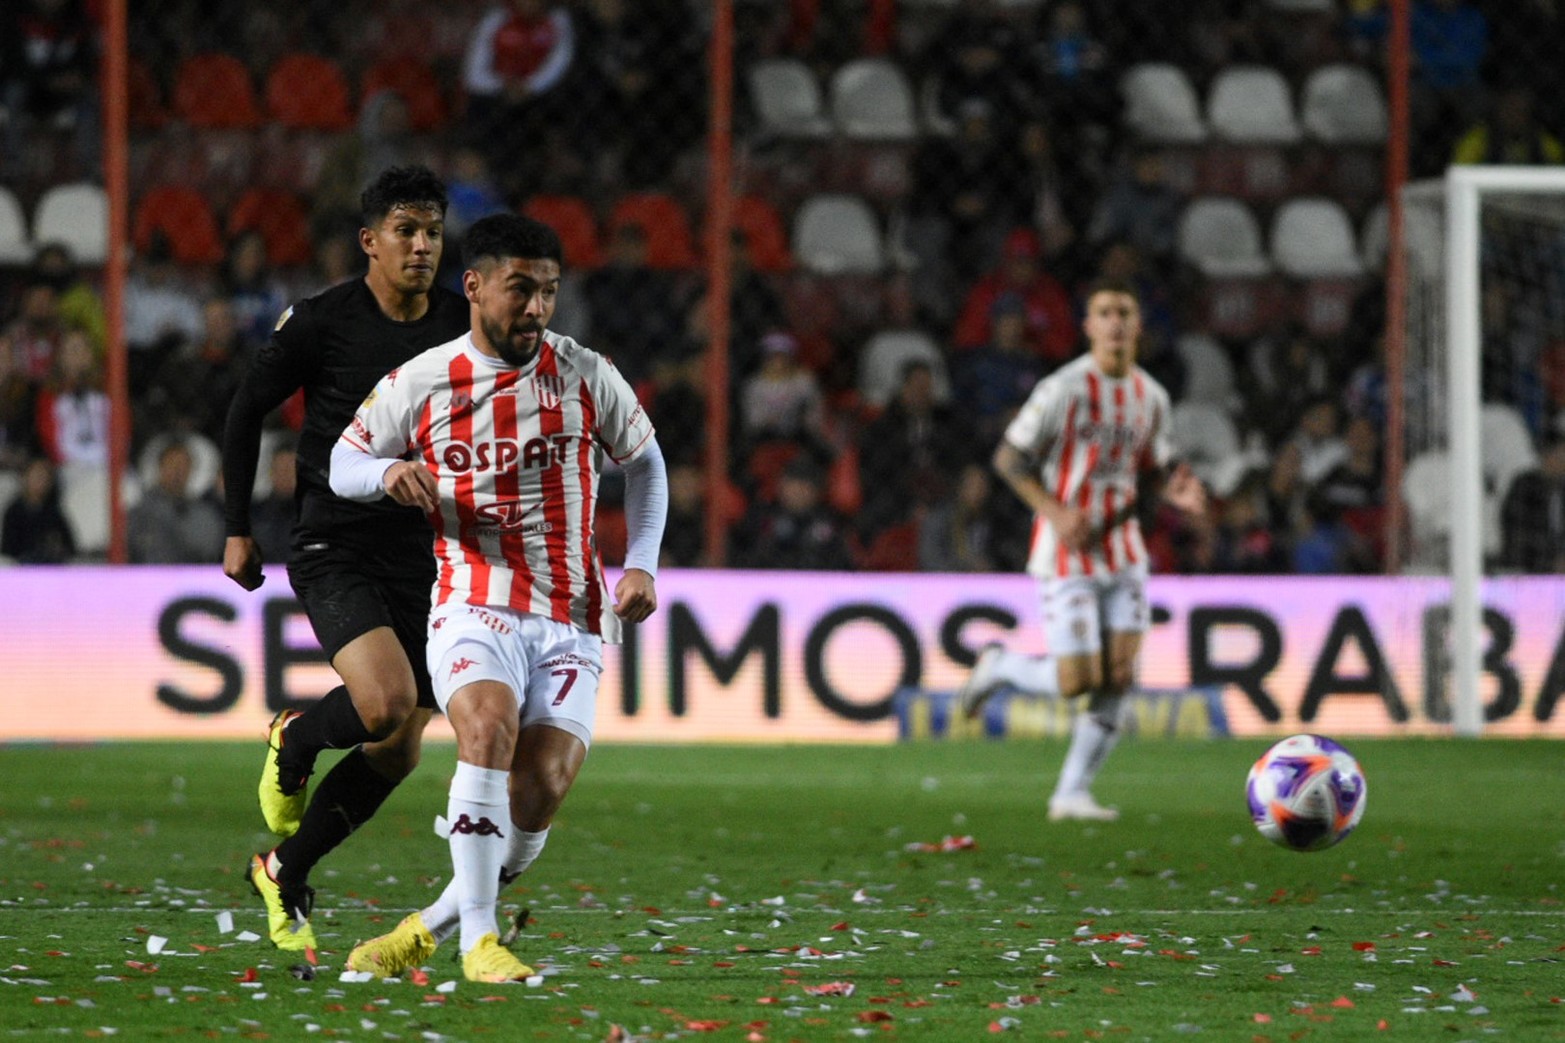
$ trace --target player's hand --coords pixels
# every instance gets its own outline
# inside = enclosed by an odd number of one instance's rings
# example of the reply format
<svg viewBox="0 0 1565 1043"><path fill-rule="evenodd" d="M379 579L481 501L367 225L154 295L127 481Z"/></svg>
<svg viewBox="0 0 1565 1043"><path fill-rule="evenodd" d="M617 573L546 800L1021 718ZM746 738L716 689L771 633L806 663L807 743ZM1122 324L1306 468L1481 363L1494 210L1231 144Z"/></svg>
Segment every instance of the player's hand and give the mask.
<svg viewBox="0 0 1565 1043"><path fill-rule="evenodd" d="M1164 487L1163 498L1192 517L1202 517L1206 514L1207 498L1205 485L1184 462L1174 468Z"/></svg>
<svg viewBox="0 0 1565 1043"><path fill-rule="evenodd" d="M658 606L654 578L642 569L631 568L626 570L617 583L614 591L615 603L613 611L621 619L627 622L639 623L651 616Z"/></svg>
<svg viewBox="0 0 1565 1043"><path fill-rule="evenodd" d="M1086 513L1074 507L1063 505L1060 511L1053 520L1056 531L1061 542L1070 550L1080 550L1086 547L1091 535L1091 524Z"/></svg>
<svg viewBox="0 0 1565 1043"><path fill-rule="evenodd" d="M266 581L262 569L262 557L257 542L250 536L229 536L225 542L223 568L224 574L245 589L254 591Z"/></svg>
<svg viewBox="0 0 1565 1043"><path fill-rule="evenodd" d="M383 474L383 484L389 496L399 504L418 507L428 513L435 511L439 503L438 481L434 475L424 464L412 461L397 461Z"/></svg>

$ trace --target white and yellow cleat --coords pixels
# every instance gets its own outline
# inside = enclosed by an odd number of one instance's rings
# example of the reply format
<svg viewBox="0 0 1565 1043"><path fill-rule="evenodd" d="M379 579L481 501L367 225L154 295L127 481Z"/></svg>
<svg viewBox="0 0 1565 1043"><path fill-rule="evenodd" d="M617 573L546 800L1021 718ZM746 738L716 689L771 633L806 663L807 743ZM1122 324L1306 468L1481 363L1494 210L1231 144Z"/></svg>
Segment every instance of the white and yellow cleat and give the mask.
<svg viewBox="0 0 1565 1043"><path fill-rule="evenodd" d="M978 717L989 699L998 692L1004 683L996 674L996 666L1004 647L996 641L985 645L978 655L971 671L956 692L956 702L963 716L969 719Z"/></svg>
<svg viewBox="0 0 1565 1043"><path fill-rule="evenodd" d="M438 944L422 920L420 913L416 911L407 916L390 932L360 943L351 950L345 964L347 970L372 974L377 978L400 977L408 970L420 966L433 956Z"/></svg>
<svg viewBox="0 0 1565 1043"><path fill-rule="evenodd" d="M468 981L494 983L521 982L535 974L533 969L520 961L514 954L500 945L497 933L489 933L482 936L474 947L464 954L462 959L464 975Z"/></svg>
<svg viewBox="0 0 1565 1043"><path fill-rule="evenodd" d="M307 791L305 783L309 774L285 780L280 762L286 724L299 714L295 711L283 710L272 719L268 734L268 749L258 790L259 801L266 824L271 831L283 837L292 836L299 828L306 805Z"/></svg>
<svg viewBox="0 0 1565 1043"><path fill-rule="evenodd" d="M280 949L294 952L317 949L317 943L308 919L314 901L314 890L307 886L286 890L276 881L269 868L267 855L257 854L252 857L249 869L249 877L253 890L262 899L266 909L270 940Z"/></svg>

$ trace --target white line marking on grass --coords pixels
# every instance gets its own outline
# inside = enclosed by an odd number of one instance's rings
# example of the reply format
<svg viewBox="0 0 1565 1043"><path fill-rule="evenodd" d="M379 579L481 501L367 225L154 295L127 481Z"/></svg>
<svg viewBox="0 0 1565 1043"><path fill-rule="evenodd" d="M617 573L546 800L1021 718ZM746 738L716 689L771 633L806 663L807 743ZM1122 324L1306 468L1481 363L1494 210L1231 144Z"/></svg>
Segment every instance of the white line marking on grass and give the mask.
<svg viewBox="0 0 1565 1043"><path fill-rule="evenodd" d="M1264 906L1215 909L1129 909L1097 910L1001 906L952 908L875 908L800 904L787 906L791 914L850 915L861 920L873 917L924 917L1037 915L1106 917L1251 916L1278 907L1325 916L1376 916L1449 919L1458 916L1503 916L1565 919L1565 910L1524 910L1469 907L1459 910L1419 908L1329 908L1317 906ZM637 909L585 908L574 906L549 907L532 904L532 912L554 915L621 915L626 918L651 918L665 920L691 916L707 921L740 913L774 915L765 909L742 906L718 909L707 907L685 910L663 908L656 917ZM103 914L148 917L180 913L210 916L220 907L169 909L146 907L63 907L0 905L0 916L10 913ZM422 907L395 908L386 906L366 907L318 907L314 913L327 916L376 914L399 917ZM264 917L264 910L253 910L255 917Z"/></svg>

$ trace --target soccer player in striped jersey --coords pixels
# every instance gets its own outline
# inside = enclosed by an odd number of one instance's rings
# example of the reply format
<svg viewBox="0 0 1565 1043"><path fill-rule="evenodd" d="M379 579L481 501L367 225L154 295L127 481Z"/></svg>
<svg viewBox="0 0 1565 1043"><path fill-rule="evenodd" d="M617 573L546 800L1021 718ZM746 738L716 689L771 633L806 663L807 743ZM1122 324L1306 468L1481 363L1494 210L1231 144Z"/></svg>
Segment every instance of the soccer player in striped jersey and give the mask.
<svg viewBox="0 0 1565 1043"><path fill-rule="evenodd" d="M499 889L538 858L555 815L583 764L591 741L603 643L619 641L622 622L643 622L657 607L654 577L667 507L667 477L652 425L627 382L606 358L546 329L555 307L561 272L561 242L550 228L520 215L483 217L466 233L463 287L470 305L471 332L416 357L381 379L332 450L331 486L340 496L359 501L392 500L425 510L434 525L437 568L429 627L428 662L437 700L456 731L459 755L444 820L453 862L453 879L434 904L405 918L392 932L354 947L347 967L389 977L425 961L439 943L457 933L467 979L494 982L522 980L533 972L499 943L496 914ZM628 547L624 572L610 596L593 537L601 452L625 470Z"/></svg>
<svg viewBox="0 0 1565 1043"><path fill-rule="evenodd" d="M1118 810L1100 805L1089 790L1105 758L1118 740L1121 702L1134 680L1136 662L1150 614L1145 592L1149 560L1137 512L1138 489L1146 478L1161 485L1161 498L1194 515L1206 511L1205 488L1185 465L1171 465L1169 395L1135 360L1141 325L1140 305L1130 285L1104 279L1089 289L1083 326L1090 350L1039 382L1006 431L992 458L997 473L1036 514L1027 570L1039 583L1049 655L1033 657L987 644L957 694L964 712L972 718L1002 685L1041 697L1088 697L1077 717L1066 758L1049 803L1049 819L1114 820Z"/></svg>

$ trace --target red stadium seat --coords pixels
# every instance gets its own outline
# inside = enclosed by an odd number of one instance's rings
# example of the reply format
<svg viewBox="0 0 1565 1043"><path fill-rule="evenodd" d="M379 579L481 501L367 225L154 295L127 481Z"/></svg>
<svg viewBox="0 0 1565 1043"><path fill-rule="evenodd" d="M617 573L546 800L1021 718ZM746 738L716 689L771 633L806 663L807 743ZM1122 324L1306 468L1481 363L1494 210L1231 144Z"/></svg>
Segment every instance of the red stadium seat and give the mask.
<svg viewBox="0 0 1565 1043"><path fill-rule="evenodd" d="M341 68L330 59L307 53L292 53L282 57L268 70L265 87L266 110L271 118L292 129L336 131L348 130L354 123L348 82Z"/></svg>
<svg viewBox="0 0 1565 1043"><path fill-rule="evenodd" d="M528 199L522 209L523 214L551 226L561 238L565 262L572 269L592 269L600 266L602 261L596 217L585 200L577 196L563 195L537 195Z"/></svg>
<svg viewBox="0 0 1565 1043"><path fill-rule="evenodd" d="M865 549L859 563L861 568L871 571L894 572L919 572L918 544L919 540L918 524L913 521L889 527L876 534Z"/></svg>
<svg viewBox="0 0 1565 1043"><path fill-rule="evenodd" d="M361 104L381 90L392 90L400 96L407 106L411 129L420 132L434 131L444 127L448 118L448 108L438 79L430 67L421 63L404 59L378 61L365 71L360 82Z"/></svg>
<svg viewBox="0 0 1565 1043"><path fill-rule="evenodd" d="M760 196L748 195L736 199L733 217L734 227L743 235L751 267L763 273L787 272L793 268L793 259L788 244L786 225L781 215L769 201Z"/></svg>
<svg viewBox="0 0 1565 1043"><path fill-rule="evenodd" d="M183 61L177 70L173 94L174 115L197 127L215 129L254 129L262 122L249 70L236 58L223 53L211 52L192 56Z"/></svg>
<svg viewBox="0 0 1565 1043"><path fill-rule="evenodd" d="M127 62L127 104L129 125L136 130L157 130L167 123L170 114L163 101L161 88L146 64L132 57Z"/></svg>
<svg viewBox="0 0 1565 1043"><path fill-rule="evenodd" d="M760 502L770 502L775 499L777 483L784 469L802 450L802 445L790 440L774 440L760 443L752 450L745 464L745 473L753 490L753 497Z"/></svg>
<svg viewBox="0 0 1565 1043"><path fill-rule="evenodd" d="M175 185L164 185L148 190L137 202L132 220L132 240L139 253L148 251L156 235L161 232L167 239L175 262L188 265L216 264L223 256L223 244L216 219L206 198L194 188Z"/></svg>
<svg viewBox="0 0 1565 1043"><path fill-rule="evenodd" d="M698 263L691 226L683 207L671 196L661 193L632 193L617 201L610 214L607 231L611 239L622 225L633 224L641 227L647 239L647 265L653 269L672 270L694 268Z"/></svg>
<svg viewBox="0 0 1565 1043"><path fill-rule="evenodd" d="M230 236L249 229L258 230L264 239L269 263L275 267L289 267L310 264L314 255L314 244L310 233L308 215L300 200L291 193L277 189L253 188L246 191L235 203L228 217L228 232Z"/></svg>

